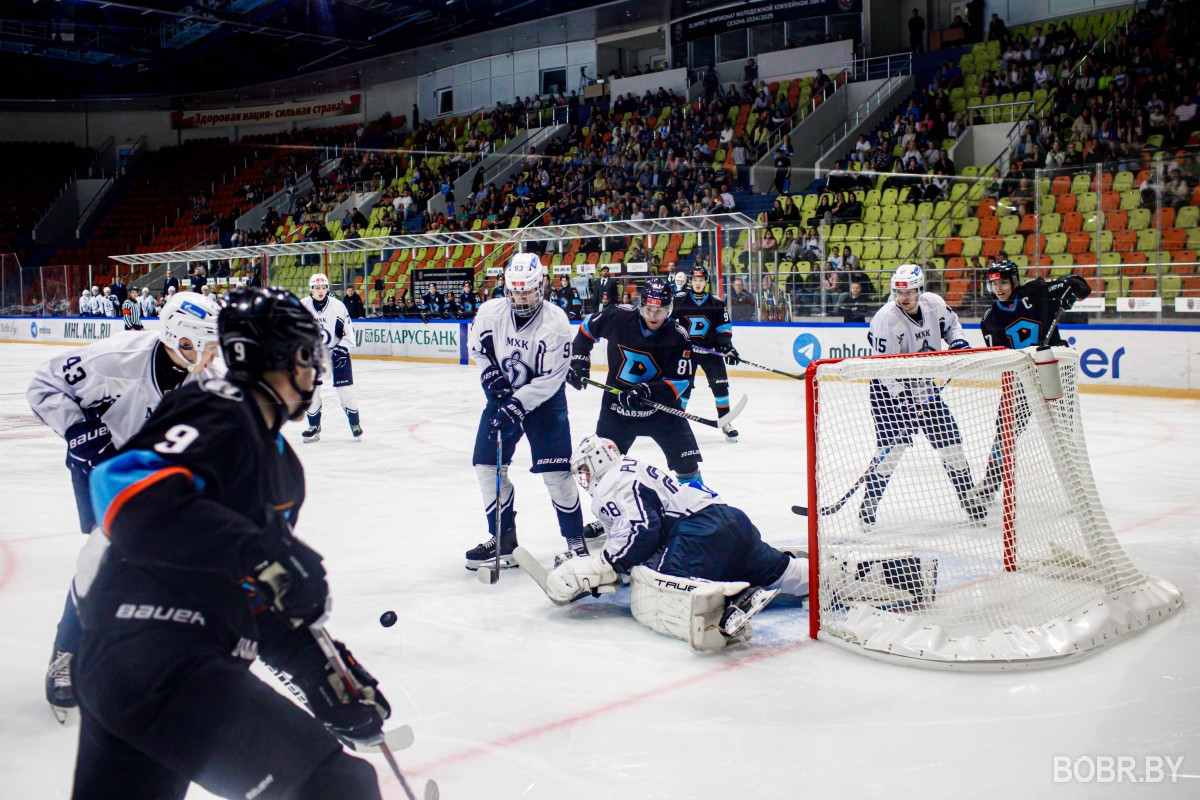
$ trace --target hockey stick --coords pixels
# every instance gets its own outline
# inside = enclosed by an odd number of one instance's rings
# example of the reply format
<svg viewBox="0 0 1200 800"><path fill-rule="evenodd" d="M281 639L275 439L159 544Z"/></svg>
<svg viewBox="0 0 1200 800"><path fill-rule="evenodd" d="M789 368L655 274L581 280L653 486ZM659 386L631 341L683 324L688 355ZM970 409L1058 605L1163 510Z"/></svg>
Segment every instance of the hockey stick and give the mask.
<svg viewBox="0 0 1200 800"><path fill-rule="evenodd" d="M891 449L891 445L874 457L864 472L840 499L829 505L820 508L818 513L822 516L830 515L838 512L886 456ZM795 504L792 508L793 513L802 516L807 516L809 512L808 507ZM935 388L935 394L940 397L941 391L953 380L952 376Z"/></svg>
<svg viewBox="0 0 1200 800"><path fill-rule="evenodd" d="M640 402L656 410L687 419L694 422L718 429L731 423L743 410L747 402L747 397L743 396L727 413L721 416L715 421L707 419L649 399L639 398ZM625 394L621 389L585 377L582 379L585 384L592 385L618 396Z"/></svg>
<svg viewBox="0 0 1200 800"><path fill-rule="evenodd" d="M502 431L496 430L496 504L494 564L489 567L477 570L476 575L480 582L491 585L498 583L500 572L500 555L502 540L501 520L502 516L502 480L501 476L502 464Z"/></svg>
<svg viewBox="0 0 1200 800"><path fill-rule="evenodd" d="M548 587L548 570L524 547L519 546L514 549L513 556L520 568L529 575L553 603L560 606L567 605L589 594L593 596L615 592L616 586L609 584L590 591L582 590L569 600L565 601L555 599L550 593Z"/></svg>
<svg viewBox="0 0 1200 800"><path fill-rule="evenodd" d="M361 694L363 687L350 671L337 649L331 637L319 622L309 627L310 631L319 647L345 687L350 696L356 698ZM416 800L416 797L399 767L389 746L386 735L381 734L363 743L369 747L377 747L382 754L399 783L408 800ZM436 783L430 779L425 785L423 792L423 800L438 800L440 792Z"/></svg>
<svg viewBox="0 0 1200 800"><path fill-rule="evenodd" d="M794 374L768 367L744 358L739 355L738 359L739 363L743 363L763 370L772 373L798 380L805 380L805 375ZM728 358L727 355L715 350L696 345L692 345L692 350L696 352Z"/></svg>

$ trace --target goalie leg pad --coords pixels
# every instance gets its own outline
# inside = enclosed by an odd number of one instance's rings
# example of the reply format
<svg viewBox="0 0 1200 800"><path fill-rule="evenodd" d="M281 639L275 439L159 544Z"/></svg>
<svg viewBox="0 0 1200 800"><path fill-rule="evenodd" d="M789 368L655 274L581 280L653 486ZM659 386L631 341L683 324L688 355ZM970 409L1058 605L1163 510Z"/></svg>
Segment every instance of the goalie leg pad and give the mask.
<svg viewBox="0 0 1200 800"><path fill-rule="evenodd" d="M719 628L728 597L734 597L750 586L745 582L720 582L686 578L663 574L644 566L636 566L631 572L631 611L638 622L655 631L688 642L694 652L711 652L723 649L727 644L737 641L748 641L752 636L752 627L747 624L736 639L724 637Z"/></svg>

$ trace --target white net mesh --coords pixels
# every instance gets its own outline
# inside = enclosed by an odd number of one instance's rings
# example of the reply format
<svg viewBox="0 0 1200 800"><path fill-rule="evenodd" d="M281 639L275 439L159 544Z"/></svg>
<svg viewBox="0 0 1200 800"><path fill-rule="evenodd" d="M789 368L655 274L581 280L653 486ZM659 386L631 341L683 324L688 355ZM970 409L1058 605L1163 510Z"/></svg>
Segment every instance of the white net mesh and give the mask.
<svg viewBox="0 0 1200 800"><path fill-rule="evenodd" d="M1057 348L1063 393L1060 399L1045 401L1036 366L1027 351L981 351L851 359L817 365L810 386L815 401L809 436L815 436L815 496L809 511L817 552L819 625L823 637L878 655L928 661L934 666L969 665L1009 666L1077 655L1168 614L1182 602L1175 587L1139 573L1119 546L1101 507L1090 470L1076 395L1077 355Z"/></svg>

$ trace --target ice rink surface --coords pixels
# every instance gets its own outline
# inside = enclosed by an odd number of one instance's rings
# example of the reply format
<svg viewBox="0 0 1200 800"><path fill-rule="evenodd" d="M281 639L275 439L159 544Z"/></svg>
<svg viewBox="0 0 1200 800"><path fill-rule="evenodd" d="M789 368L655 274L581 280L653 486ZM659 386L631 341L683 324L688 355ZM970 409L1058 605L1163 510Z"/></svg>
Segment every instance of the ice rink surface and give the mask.
<svg viewBox="0 0 1200 800"><path fill-rule="evenodd" d="M414 784L434 777L448 800L531 798L887 798L1200 797L1200 490L1200 401L1085 394L1082 399L1087 441L1101 496L1119 540L1139 568L1172 581L1184 592L1185 606L1172 619L1090 658L1054 669L965 675L882 664L807 638L807 610L794 604L772 606L755 620L755 640L704 658L638 625L628 613L628 591L558 609L518 570L505 570L498 586L483 586L462 566L462 553L487 537L470 451L482 401L474 367L357 360L354 365L365 438L354 444L332 390L326 390L323 441L303 446L298 423L284 432L305 463L309 491L297 532L325 555L335 604L330 627L379 679L398 720L413 725L418 741L398 758ZM0 354L0 796L6 800L69 798L78 722L55 724L43 697L43 674L81 537L60 439L31 416L24 394L33 368L58 348L4 344ZM733 396L749 395L738 445L698 427L705 482L746 512L774 544L805 540L804 520L789 511L805 494L803 387L796 381L734 378ZM1130 756L1143 778L1147 757L1183 757L1177 783L1055 783L1055 757ZM522 444L513 469L521 541L547 562L562 548L546 491ZM601 395L568 390L573 437L593 432ZM712 414L711 394L698 387L690 411ZM663 464L653 443L638 443L633 454ZM377 620L389 608L399 615L398 625L384 630ZM385 798L403 796L393 779L383 777ZM194 786L188 798L210 797Z"/></svg>

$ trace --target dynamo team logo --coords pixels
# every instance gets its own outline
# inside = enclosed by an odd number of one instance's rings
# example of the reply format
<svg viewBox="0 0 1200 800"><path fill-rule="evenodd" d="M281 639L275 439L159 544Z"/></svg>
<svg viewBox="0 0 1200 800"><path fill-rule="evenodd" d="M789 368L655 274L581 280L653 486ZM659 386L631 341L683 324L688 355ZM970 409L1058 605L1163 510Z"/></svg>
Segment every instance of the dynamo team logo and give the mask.
<svg viewBox="0 0 1200 800"><path fill-rule="evenodd" d="M821 358L822 349L819 340L813 335L809 333L802 333L794 340L792 349L794 358L798 365L805 368L812 362Z"/></svg>

